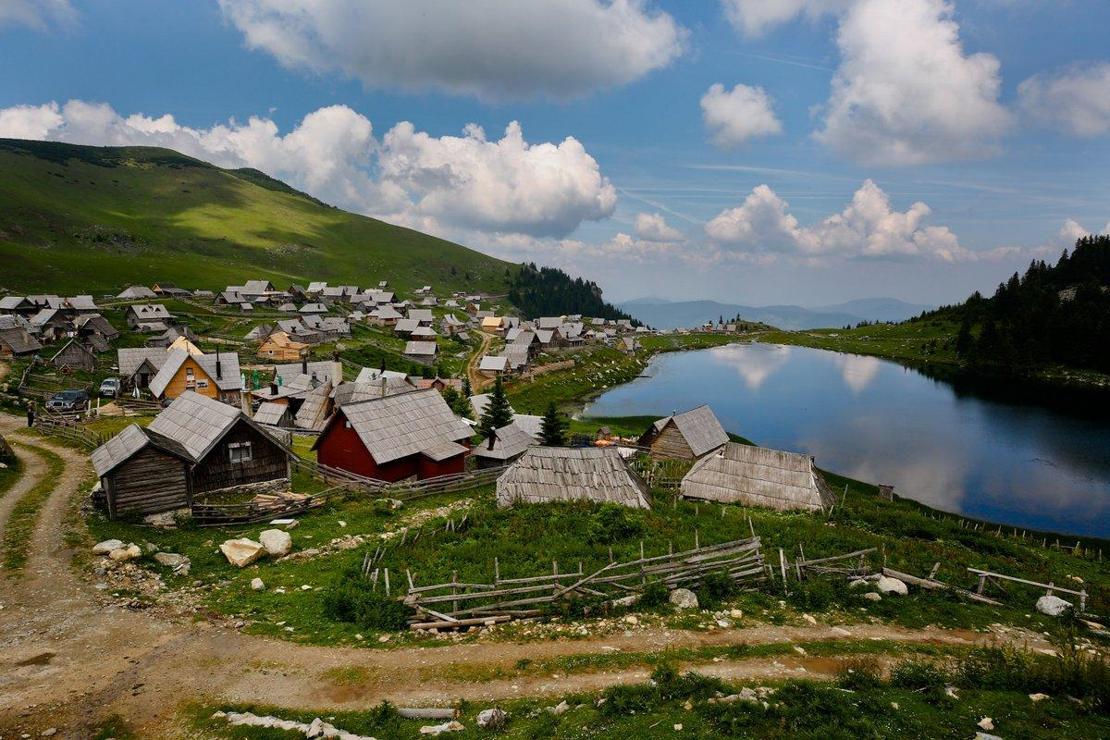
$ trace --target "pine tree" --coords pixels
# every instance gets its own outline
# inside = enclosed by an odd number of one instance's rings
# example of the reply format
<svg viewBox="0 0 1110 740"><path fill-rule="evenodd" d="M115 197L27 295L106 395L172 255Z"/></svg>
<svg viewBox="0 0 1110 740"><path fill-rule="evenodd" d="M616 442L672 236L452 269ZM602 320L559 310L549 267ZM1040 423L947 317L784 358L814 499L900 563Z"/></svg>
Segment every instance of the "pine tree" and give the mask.
<svg viewBox="0 0 1110 740"><path fill-rule="evenodd" d="M961 324L955 346L957 357L966 358L972 347L974 340L971 330L971 325L969 319L965 316Z"/></svg>
<svg viewBox="0 0 1110 740"><path fill-rule="evenodd" d="M558 411L553 401L550 401L542 420L540 434L542 444L546 446L559 447L565 445L565 429L566 425Z"/></svg>
<svg viewBox="0 0 1110 740"><path fill-rule="evenodd" d="M489 395L488 402L479 421L478 430L482 435L487 437L495 430L511 423L514 417L502 384L501 377L497 376L493 389Z"/></svg>
<svg viewBox="0 0 1110 740"><path fill-rule="evenodd" d="M469 397L473 395L472 388L468 375L464 375L462 382L462 394L465 399L469 399Z"/></svg>

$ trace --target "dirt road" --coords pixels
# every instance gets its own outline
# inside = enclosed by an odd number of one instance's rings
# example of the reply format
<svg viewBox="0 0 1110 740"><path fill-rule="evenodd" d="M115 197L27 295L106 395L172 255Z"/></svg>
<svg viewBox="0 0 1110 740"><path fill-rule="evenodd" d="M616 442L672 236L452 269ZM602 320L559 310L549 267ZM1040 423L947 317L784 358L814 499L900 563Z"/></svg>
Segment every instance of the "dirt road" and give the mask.
<svg viewBox="0 0 1110 740"><path fill-rule="evenodd" d="M490 379L480 373L478 369L481 359L487 352L493 340L492 336L483 332L479 332L481 339L481 345L469 359L466 370L473 394L481 393L483 388L491 382Z"/></svg>
<svg viewBox="0 0 1110 740"><path fill-rule="evenodd" d="M75 571L65 537L68 517L90 469L85 454L18 433L20 418L0 415L0 431L26 444L52 450L65 460L65 469L39 516L28 563L22 574L0 574L0 736L58 728L58 737L86 737L99 720L114 713L124 717L141 737L178 737L177 709L187 701L242 701L310 709L353 709L371 707L385 698L402 705L426 705L464 698L481 702L520 696L555 695L642 679L647 671L639 668L564 676L528 674L483 683L453 680L451 667L511 669L518 661L574 654L651 651L670 647L831 639L845 636L831 627L763 627L700 633L664 629L644 630L583 640L530 643L495 643L387 650L298 646L276 640L243 635L230 628L159 608L133 612L103 596L95 587L95 578ZM832 675L837 661L793 656L789 658L711 662L697 668L716 675L757 679L798 675ZM987 639L984 635L941 630L906 630L878 625L851 627L852 637L958 644ZM0 530L13 505L44 474L45 464L19 447L28 475L0 501ZM333 668L353 669L366 680L336 683L326 673Z"/></svg>

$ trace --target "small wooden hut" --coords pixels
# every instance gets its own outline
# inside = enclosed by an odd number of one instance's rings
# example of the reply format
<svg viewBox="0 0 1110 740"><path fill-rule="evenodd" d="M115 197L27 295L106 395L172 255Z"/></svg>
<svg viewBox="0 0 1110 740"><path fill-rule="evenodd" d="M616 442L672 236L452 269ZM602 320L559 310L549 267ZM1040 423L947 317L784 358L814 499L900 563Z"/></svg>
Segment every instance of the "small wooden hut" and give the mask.
<svg viewBox="0 0 1110 740"><path fill-rule="evenodd" d="M835 496L815 466L813 458L807 455L729 442L722 449L699 460L684 477L681 483L681 493L685 498L773 508L779 510L825 510L835 502Z"/></svg>
<svg viewBox="0 0 1110 740"><path fill-rule="evenodd" d="M132 514L144 515L189 507L193 501L189 472L193 460L181 444L158 433L132 424L93 452L91 458L107 500L109 518Z"/></svg>
<svg viewBox="0 0 1110 740"><path fill-rule="evenodd" d="M729 442L729 437L710 407L705 405L694 409L658 420L640 437L640 445L649 448L651 456L656 459L695 459L721 447Z"/></svg>
<svg viewBox="0 0 1110 740"><path fill-rule="evenodd" d="M598 503L613 503L634 508L650 509L650 496L647 486L632 469L616 448L580 448L534 447L525 452L497 481L496 492L498 506L505 507L521 503L539 503L557 501L590 501Z"/></svg>
<svg viewBox="0 0 1110 740"><path fill-rule="evenodd" d="M475 458L477 466L481 468L496 467L507 464L517 459L536 443L532 435L525 429L514 422L495 430L471 451L471 457Z"/></svg>
<svg viewBox="0 0 1110 740"><path fill-rule="evenodd" d="M52 365L56 368L91 372L95 370L97 365L97 359L93 350L75 338L69 340L51 359Z"/></svg>

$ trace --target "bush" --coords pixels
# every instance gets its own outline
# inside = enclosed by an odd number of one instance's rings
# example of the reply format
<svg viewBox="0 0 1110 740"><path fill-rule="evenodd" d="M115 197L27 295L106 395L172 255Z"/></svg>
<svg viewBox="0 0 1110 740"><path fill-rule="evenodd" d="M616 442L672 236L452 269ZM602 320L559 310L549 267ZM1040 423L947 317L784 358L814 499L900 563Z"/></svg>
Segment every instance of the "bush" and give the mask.
<svg viewBox="0 0 1110 740"><path fill-rule="evenodd" d="M709 573L703 576L701 584L696 592L698 599L699 608L712 609L719 607L722 602L737 592L736 584L724 571Z"/></svg>
<svg viewBox="0 0 1110 740"><path fill-rule="evenodd" d="M718 692L726 693L727 688L721 680L691 671L681 675L672 665L665 663L655 669L652 674L652 679L656 684L660 699L666 701L692 699L707 699Z"/></svg>
<svg viewBox="0 0 1110 740"><path fill-rule="evenodd" d="M648 609L658 608L669 603L669 592L666 586L662 582L654 581L647 584L643 591L638 603L641 608Z"/></svg>
<svg viewBox="0 0 1110 740"><path fill-rule="evenodd" d="M881 669L878 660L871 656L862 656L845 660L838 672L838 685L844 688L857 691L873 689L882 686Z"/></svg>
<svg viewBox="0 0 1110 740"><path fill-rule="evenodd" d="M931 661L906 660L892 668L890 681L892 686L918 691L933 689L941 689L952 679L949 673L943 666Z"/></svg>
<svg viewBox="0 0 1110 740"><path fill-rule="evenodd" d="M392 631L401 630L407 627L408 610L400 601L385 596L373 590L373 585L370 580L360 576L345 576L326 588L323 594L323 610L326 617L334 621L352 623L366 629L387 630Z"/></svg>
<svg viewBox="0 0 1110 740"><path fill-rule="evenodd" d="M615 504L607 503L601 505L592 515L587 526L586 535L588 542L596 544L612 544L641 534L643 530L643 524L640 517L629 512L628 508Z"/></svg>
<svg viewBox="0 0 1110 740"><path fill-rule="evenodd" d="M635 685L617 685L606 690L603 696L605 700L600 706L600 710L603 715L612 716L629 715L634 713L648 711L658 703L659 697L656 687L649 684L639 684Z"/></svg>
<svg viewBox="0 0 1110 740"><path fill-rule="evenodd" d="M842 594L829 580L821 579L813 579L804 581L792 587L788 599L795 607L808 611L824 611L840 602Z"/></svg>
<svg viewBox="0 0 1110 740"><path fill-rule="evenodd" d="M958 679L961 684L983 689L1006 690L1027 692L1063 693L1082 699L1089 699L1097 711L1110 710L1110 667L1105 656L1088 654L1072 643L1057 646L1058 656L1044 656L1010 647L985 647L972 650L961 664L958 671Z"/></svg>

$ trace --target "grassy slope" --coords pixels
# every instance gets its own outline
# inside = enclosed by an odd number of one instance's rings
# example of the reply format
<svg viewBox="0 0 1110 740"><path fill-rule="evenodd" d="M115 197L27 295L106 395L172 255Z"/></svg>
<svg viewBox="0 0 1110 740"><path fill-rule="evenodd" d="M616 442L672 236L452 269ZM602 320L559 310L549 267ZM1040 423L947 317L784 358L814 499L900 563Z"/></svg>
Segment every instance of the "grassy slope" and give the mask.
<svg viewBox="0 0 1110 740"><path fill-rule="evenodd" d="M45 291L61 293L117 291L127 284L169 280L184 286L217 289L252 278L267 278L282 286L313 279L366 285L384 278L401 291L429 283L441 289L503 290L507 263L443 240L324 205L258 172L224 170L161 148L101 148L0 139L0 286L17 291Z"/></svg>

